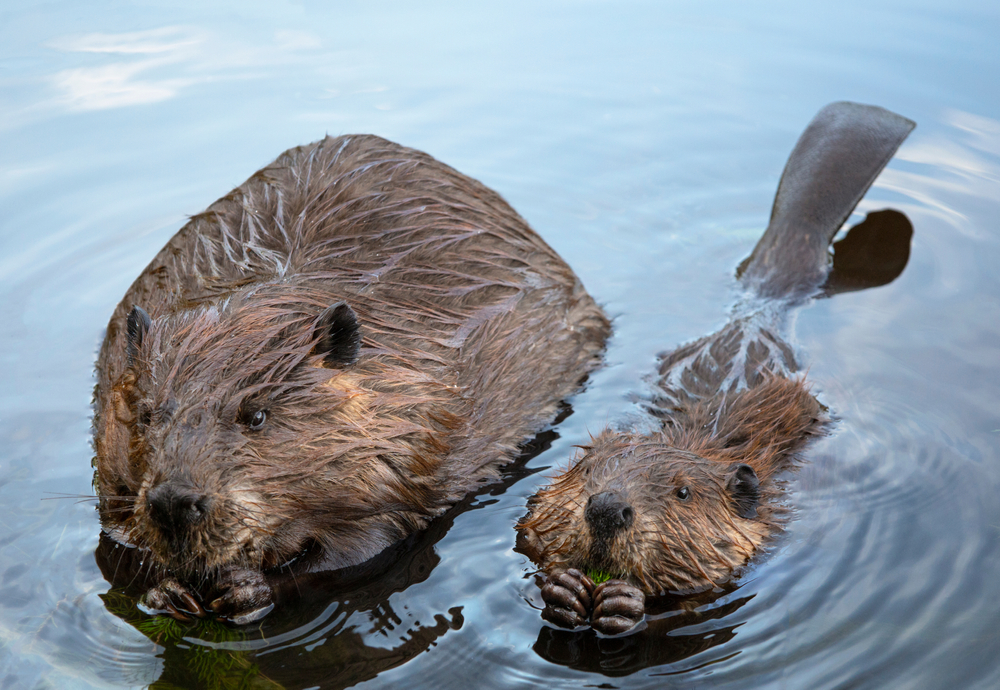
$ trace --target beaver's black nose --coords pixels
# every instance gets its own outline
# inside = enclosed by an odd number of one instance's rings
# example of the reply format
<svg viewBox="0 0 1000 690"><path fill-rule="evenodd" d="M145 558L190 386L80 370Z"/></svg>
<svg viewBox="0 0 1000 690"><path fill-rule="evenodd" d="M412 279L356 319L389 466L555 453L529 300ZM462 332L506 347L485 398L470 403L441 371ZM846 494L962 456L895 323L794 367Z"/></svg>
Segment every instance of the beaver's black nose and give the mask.
<svg viewBox="0 0 1000 690"><path fill-rule="evenodd" d="M203 520L210 507L211 498L189 487L168 481L160 484L147 492L146 500L150 517L160 527L169 532L179 531L196 524Z"/></svg>
<svg viewBox="0 0 1000 690"><path fill-rule="evenodd" d="M599 539L609 539L621 530L628 528L634 522L634 510L619 492L607 491L593 495L589 499L585 511L585 516L593 536Z"/></svg>

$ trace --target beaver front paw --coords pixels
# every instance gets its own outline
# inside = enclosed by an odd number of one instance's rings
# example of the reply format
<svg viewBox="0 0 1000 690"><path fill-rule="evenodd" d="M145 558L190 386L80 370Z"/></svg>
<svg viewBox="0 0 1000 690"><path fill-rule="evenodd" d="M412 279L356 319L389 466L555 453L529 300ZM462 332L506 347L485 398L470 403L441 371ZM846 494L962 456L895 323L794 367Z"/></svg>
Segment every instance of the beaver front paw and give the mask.
<svg viewBox="0 0 1000 690"><path fill-rule="evenodd" d="M167 578L146 592L140 603L152 614L164 614L183 622L187 622L195 618L205 618L208 614L195 597L183 585L171 578Z"/></svg>
<svg viewBox="0 0 1000 690"><path fill-rule="evenodd" d="M542 597L547 605L541 614L544 619L562 627L574 628L587 625L593 599L592 595L596 587L590 577L575 568L564 571L556 571L549 575L541 590Z"/></svg>
<svg viewBox="0 0 1000 690"><path fill-rule="evenodd" d="M609 580L598 586L593 592L594 606L591 617L591 626L599 632L608 635L622 634L630 630L643 620L645 605L645 596L641 590L621 580Z"/></svg>
<svg viewBox="0 0 1000 690"><path fill-rule="evenodd" d="M271 588L261 572L245 569L232 569L222 573L213 587L207 609L222 618L236 625L248 624L262 618L273 609L273 598Z"/></svg>

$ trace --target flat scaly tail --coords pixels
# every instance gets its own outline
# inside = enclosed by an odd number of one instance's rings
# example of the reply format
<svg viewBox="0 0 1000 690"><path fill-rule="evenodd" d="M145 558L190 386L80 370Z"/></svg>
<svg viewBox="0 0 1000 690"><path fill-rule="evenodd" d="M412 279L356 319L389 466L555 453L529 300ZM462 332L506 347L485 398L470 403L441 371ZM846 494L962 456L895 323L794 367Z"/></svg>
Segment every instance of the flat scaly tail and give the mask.
<svg viewBox="0 0 1000 690"><path fill-rule="evenodd" d="M915 126L913 121L880 107L847 102L837 102L826 106L817 114L800 137L786 164L776 194L768 227L750 256L740 267L738 275L743 285L763 297L773 299L792 299L810 296L822 285L829 270L830 261L828 248L833 238L877 177Z"/></svg>
<svg viewBox="0 0 1000 690"><path fill-rule="evenodd" d="M774 375L786 376L799 368L792 351L783 336L788 308L820 292L830 270L829 244L883 168L916 124L880 107L838 101L823 108L802 133L787 162L776 193L769 225L750 256L742 263L736 274L753 297L736 305L728 323L720 331L661 356L655 394L647 409L657 417L669 420L696 404L726 393L756 387ZM889 277L865 282L865 276L848 275L844 289L857 289L890 281L905 267L905 256L890 266ZM898 213L907 227L898 240L908 249L910 229L905 217ZM884 247L878 244L870 255L865 260L877 259ZM865 250L864 240L851 241ZM863 268L871 261L854 260Z"/></svg>

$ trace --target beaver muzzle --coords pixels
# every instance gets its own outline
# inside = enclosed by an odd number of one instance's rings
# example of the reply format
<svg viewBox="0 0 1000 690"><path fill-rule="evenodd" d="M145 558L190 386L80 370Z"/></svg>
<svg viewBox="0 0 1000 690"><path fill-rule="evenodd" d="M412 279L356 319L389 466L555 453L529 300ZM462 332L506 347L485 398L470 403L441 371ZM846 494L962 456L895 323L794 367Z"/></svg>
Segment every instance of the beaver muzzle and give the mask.
<svg viewBox="0 0 1000 690"><path fill-rule="evenodd" d="M610 541L620 532L631 526L634 520L634 510L621 493L614 491L606 491L591 496L588 500L585 512L585 518L588 524L591 534L595 541L602 542Z"/></svg>
<svg viewBox="0 0 1000 690"><path fill-rule="evenodd" d="M176 537L202 522L211 509L212 499L194 488L177 482L168 481L160 483L146 494L147 509L151 520L168 536Z"/></svg>

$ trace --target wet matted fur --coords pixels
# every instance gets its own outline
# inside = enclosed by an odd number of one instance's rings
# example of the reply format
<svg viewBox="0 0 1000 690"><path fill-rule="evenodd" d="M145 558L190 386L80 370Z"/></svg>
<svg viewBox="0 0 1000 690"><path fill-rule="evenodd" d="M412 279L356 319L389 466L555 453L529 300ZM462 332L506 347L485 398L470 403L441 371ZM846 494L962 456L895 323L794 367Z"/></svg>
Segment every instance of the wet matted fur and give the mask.
<svg viewBox="0 0 1000 690"><path fill-rule="evenodd" d="M104 530L119 542L145 550L161 583L146 596L149 607L177 614L212 611L242 622L266 613L270 600L266 578L305 549L321 552L326 569L357 565L427 524L461 497L498 477L498 468L515 457L519 447L555 417L559 405L598 363L610 325L571 270L496 193L421 152L366 135L334 138L290 150L183 226L132 284L111 318L97 364L94 429L99 507Z"/></svg>
<svg viewBox="0 0 1000 690"><path fill-rule="evenodd" d="M800 449L824 427L825 411L809 392L783 334L788 311L818 294L830 268L829 243L915 124L882 108L839 102L822 109L803 134L788 161L777 191L769 227L737 274L746 294L721 331L661 356L659 370L645 405L649 417L639 424L606 430L586 444L567 469L528 501L528 513L518 524L518 548L539 565L546 619L567 627L591 625L600 632L614 634L630 631L643 617L645 596L707 590L730 579L781 530L784 519L776 476L792 465Z"/></svg>

